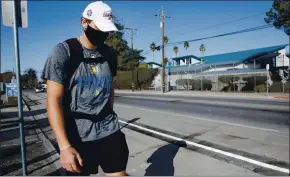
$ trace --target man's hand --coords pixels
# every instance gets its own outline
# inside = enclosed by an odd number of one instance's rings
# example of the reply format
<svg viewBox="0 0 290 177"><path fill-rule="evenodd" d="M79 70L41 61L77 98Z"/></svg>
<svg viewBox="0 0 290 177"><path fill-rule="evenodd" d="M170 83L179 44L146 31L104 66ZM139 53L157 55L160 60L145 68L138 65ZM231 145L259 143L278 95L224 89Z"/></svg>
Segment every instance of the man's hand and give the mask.
<svg viewBox="0 0 290 177"><path fill-rule="evenodd" d="M81 173L80 166L83 166L83 162L82 159L80 155L73 147L69 147L69 148L60 151L60 160L62 167L68 171L76 173Z"/></svg>

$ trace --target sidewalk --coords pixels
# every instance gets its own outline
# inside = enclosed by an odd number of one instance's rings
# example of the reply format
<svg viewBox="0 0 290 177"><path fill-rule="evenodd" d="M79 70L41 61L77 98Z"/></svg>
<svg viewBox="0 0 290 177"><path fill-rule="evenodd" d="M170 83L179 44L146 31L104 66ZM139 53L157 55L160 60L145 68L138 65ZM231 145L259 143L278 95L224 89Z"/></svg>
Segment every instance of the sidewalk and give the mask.
<svg viewBox="0 0 290 177"><path fill-rule="evenodd" d="M22 165L20 136L18 120L18 111L17 107L10 107L6 108L1 108L0 131L0 152L0 176L22 176ZM33 176L41 176L54 174L56 173L52 173L58 170L54 163L55 159L51 158L55 152L48 151L44 142L40 139L38 130L37 132L38 126L44 126L42 125L36 125L35 121L30 115L27 108L24 106L23 114L25 123L25 126L24 130L25 134L27 164L28 174L26 175Z"/></svg>
<svg viewBox="0 0 290 177"><path fill-rule="evenodd" d="M266 93L251 93L231 92L221 92L201 91L172 91L164 93L160 92L162 91L146 90L141 90L143 91L135 90L133 93L132 90L117 90L116 88L115 92L118 93L123 94L121 93L128 94L151 94L164 95L183 96L202 97L217 97L232 98L236 98L255 99L280 99L289 100L289 93L269 93L267 97Z"/></svg>

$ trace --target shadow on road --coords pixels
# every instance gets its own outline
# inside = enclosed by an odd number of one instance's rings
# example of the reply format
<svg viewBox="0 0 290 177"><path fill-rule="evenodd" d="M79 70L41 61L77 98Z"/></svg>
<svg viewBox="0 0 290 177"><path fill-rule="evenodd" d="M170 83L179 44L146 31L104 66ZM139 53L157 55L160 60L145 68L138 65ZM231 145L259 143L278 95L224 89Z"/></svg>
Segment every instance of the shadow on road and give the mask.
<svg viewBox="0 0 290 177"><path fill-rule="evenodd" d="M147 163L151 163L151 164L146 170L145 176L173 176L175 171L173 161L180 147L187 147L186 142L182 141L178 141L172 144L168 144L159 148L148 158Z"/></svg>

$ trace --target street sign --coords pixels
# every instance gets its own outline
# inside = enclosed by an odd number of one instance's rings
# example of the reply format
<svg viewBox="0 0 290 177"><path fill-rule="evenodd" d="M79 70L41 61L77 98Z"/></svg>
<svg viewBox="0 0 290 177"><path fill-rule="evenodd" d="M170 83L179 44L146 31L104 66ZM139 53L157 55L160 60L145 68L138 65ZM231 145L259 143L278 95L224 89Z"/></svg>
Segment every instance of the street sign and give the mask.
<svg viewBox="0 0 290 177"><path fill-rule="evenodd" d="M17 22L18 20L17 25L19 27L26 28L28 25L27 6L27 0L16 0L16 6ZM6 26L13 27L14 22L13 17L13 5L14 1L10 0L3 0L1 1L2 9L2 20L4 25Z"/></svg>
<svg viewBox="0 0 290 177"><path fill-rule="evenodd" d="M17 84L13 83L8 83L10 84L6 84L6 91L7 97L17 97L18 92L17 91Z"/></svg>

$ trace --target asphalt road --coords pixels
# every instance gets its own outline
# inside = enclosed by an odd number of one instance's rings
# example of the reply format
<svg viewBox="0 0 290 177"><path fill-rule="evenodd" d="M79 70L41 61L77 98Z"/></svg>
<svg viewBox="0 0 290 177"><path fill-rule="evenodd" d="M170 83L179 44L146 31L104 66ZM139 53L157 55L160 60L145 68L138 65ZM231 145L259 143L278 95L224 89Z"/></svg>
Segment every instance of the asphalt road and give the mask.
<svg viewBox="0 0 290 177"><path fill-rule="evenodd" d="M233 152L236 151L241 151L240 154L248 153L249 156L255 155L272 158L278 161L289 163L289 107L287 102L270 100L264 101L259 100L233 99L214 99L206 97L200 97L201 103L195 100L195 102L188 102L189 98L173 96L168 99L168 95L164 96L154 95L141 95L118 94L115 100L116 104L115 109L121 119L127 120L139 118L136 123L150 126L167 131L173 134L178 134L191 137L192 141L205 141L213 146ZM245 106L236 106L241 104ZM284 109L276 109L281 107Z"/></svg>
<svg viewBox="0 0 290 177"><path fill-rule="evenodd" d="M204 97L199 100L195 98L178 97L174 97L169 100L166 94L166 98L158 95L150 96L146 96L142 95L136 96L119 94L115 99L116 103L120 104L136 106L142 108L158 110L164 112L186 115L213 120L244 124L251 126L255 126L263 128L276 129L282 132L289 132L289 103L285 102L271 101L247 100L241 99L215 99ZM194 99L194 102L188 102L188 100L191 100ZM277 109L275 108L285 108L283 109Z"/></svg>
<svg viewBox="0 0 290 177"><path fill-rule="evenodd" d="M219 97L218 96L212 97L214 96L206 96L203 92L199 97L196 92L195 94L190 96L184 95L172 95L168 94L162 95L158 94L154 94L154 98L167 98L179 100L186 100L205 101L212 101L231 102L239 103L258 104L267 105L272 104L284 106L289 106L289 100L280 100L266 99L262 97L260 98L255 97L253 98L249 97L239 98L235 97L229 93L230 96L227 98L224 97L224 94ZM134 93L133 93L117 92L116 96L133 96L131 95L137 96L144 97L152 97L152 94Z"/></svg>
<svg viewBox="0 0 290 177"><path fill-rule="evenodd" d="M285 169L289 167L289 122L287 122L288 113L275 108L275 101L263 105L267 108L267 112L260 108L259 100L255 102L255 100L250 103L242 103L242 99L227 101L227 106L219 104L219 100L204 100L203 104L185 102L180 98L176 101L151 96L144 99L139 97L135 98L123 95L115 97L115 110L121 121L129 121L133 124L126 125L123 129L126 133L131 152L128 167L129 174L138 175L150 174L157 175L228 175L232 174L253 175L286 175L282 173L248 163L238 158L231 158L225 154L230 153L280 167ZM191 146L187 146L187 149L175 146L171 146L167 143L168 139L141 130L131 125L137 125L172 136L177 137L226 152L223 154L205 151L204 149ZM42 93L29 95L29 96L39 104L32 107L37 113L46 111L38 111L45 109L46 94ZM239 103L246 104L251 104L252 109L241 107L235 106ZM162 164L168 162L169 172L161 168ZM53 140L53 135L47 126L43 131L50 132L49 135ZM157 159L152 167L151 156ZM157 157L152 155L157 153Z"/></svg>

